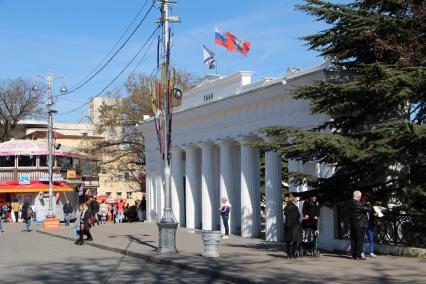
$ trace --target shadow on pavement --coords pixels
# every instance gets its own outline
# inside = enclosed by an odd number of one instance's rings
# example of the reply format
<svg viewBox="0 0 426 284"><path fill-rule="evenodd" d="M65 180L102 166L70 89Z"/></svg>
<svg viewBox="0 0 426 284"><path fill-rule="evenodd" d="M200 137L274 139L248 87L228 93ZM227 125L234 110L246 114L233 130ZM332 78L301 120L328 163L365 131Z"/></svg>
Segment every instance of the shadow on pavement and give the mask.
<svg viewBox="0 0 426 284"><path fill-rule="evenodd" d="M2 277L1 283L7 284L18 283L64 283L167 283L222 283L216 279L204 275L202 276L182 270L173 269L167 266L147 263L138 259L122 256L106 259L76 258L63 259L65 261L56 263L46 262L40 263L34 262L22 263L22 269L18 269L14 266L5 267L9 271L16 271L16 273L9 272L6 278Z"/></svg>

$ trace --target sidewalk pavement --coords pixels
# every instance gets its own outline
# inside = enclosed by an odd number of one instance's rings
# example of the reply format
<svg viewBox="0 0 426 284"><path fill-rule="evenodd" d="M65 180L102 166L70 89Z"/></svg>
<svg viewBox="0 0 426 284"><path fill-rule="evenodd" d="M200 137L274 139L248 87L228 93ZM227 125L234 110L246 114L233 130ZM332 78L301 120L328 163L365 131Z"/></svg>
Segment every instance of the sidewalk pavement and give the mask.
<svg viewBox="0 0 426 284"><path fill-rule="evenodd" d="M334 283L347 283L351 282L366 283L426 283L426 259L389 256L379 256L375 259L370 258L366 261L356 261L351 259L349 255L328 253L324 253L318 258L305 257L291 260L287 260L283 251L283 244L269 243L259 239L232 236L228 239L221 240L219 252L220 258L206 258L201 256L203 249L200 230L177 229L177 244L178 254L163 255L156 252L158 241L158 228L156 224L142 223L122 224L108 224L92 228L93 242L85 242L85 244L131 256L142 258L157 263L166 264L231 281L239 283L319 283L329 282ZM37 232L72 240L73 236L72 226L52 231L37 230Z"/></svg>

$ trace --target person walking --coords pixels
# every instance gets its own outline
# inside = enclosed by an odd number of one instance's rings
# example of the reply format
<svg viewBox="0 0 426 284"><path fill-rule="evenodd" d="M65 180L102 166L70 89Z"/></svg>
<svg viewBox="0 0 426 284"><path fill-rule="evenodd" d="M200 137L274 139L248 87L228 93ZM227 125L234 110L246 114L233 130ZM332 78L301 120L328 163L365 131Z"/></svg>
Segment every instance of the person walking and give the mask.
<svg viewBox="0 0 426 284"><path fill-rule="evenodd" d="M0 234L4 232L3 231L2 218L5 206L1 206L0 204Z"/></svg>
<svg viewBox="0 0 426 284"><path fill-rule="evenodd" d="M31 231L30 230L31 221L32 215L32 209L27 201L24 201L21 211L21 216L23 220L24 226L24 230L27 232Z"/></svg>
<svg viewBox="0 0 426 284"><path fill-rule="evenodd" d="M118 223L117 210L117 204L114 203L112 207L112 218L114 223Z"/></svg>
<svg viewBox="0 0 426 284"><path fill-rule="evenodd" d="M366 232L368 226L368 222L367 213L373 209L369 203L364 203L360 202L362 194L357 190L353 192L353 199L349 201L347 206L349 215L349 219L351 242L351 250L352 258L356 260L366 260L366 258L362 256L363 245Z"/></svg>
<svg viewBox="0 0 426 284"><path fill-rule="evenodd" d="M146 204L146 200L145 196L143 196L141 202L140 207L142 214L142 220L140 221L145 221L147 219Z"/></svg>
<svg viewBox="0 0 426 284"><path fill-rule="evenodd" d="M225 231L225 235L221 238L225 239L229 238L229 215L231 207L231 205L226 197L222 197L221 199L222 203L221 207L219 209L221 217L222 215L222 220L224 225Z"/></svg>
<svg viewBox="0 0 426 284"><path fill-rule="evenodd" d="M376 220L377 214L374 209L373 207L368 213L367 211L368 226L367 224L366 234L369 245L369 252L368 256L375 258L376 256L374 253L374 233L376 225ZM367 203L369 202L367 194L362 196L362 201L363 203ZM365 242L363 242L363 245L362 256L365 257Z"/></svg>
<svg viewBox="0 0 426 284"><path fill-rule="evenodd" d="M300 222L300 213L298 207L295 205L296 199L294 196L290 195L288 198L287 204L284 209L285 221L285 237L287 253L287 258L289 259L293 258L297 258L297 254L296 254L298 243L301 242L302 234L302 228Z"/></svg>
<svg viewBox="0 0 426 284"><path fill-rule="evenodd" d="M81 213L83 210L83 204L82 202L79 206L79 207L76 212L76 219L74 225L73 232L74 230L74 238L76 242L74 243L77 243L78 238L79 240L80 225L80 221L81 221L80 217Z"/></svg>
<svg viewBox="0 0 426 284"><path fill-rule="evenodd" d="M100 206L96 199L93 197L91 197L91 201L89 205L89 207L95 219L96 224L99 226L99 212Z"/></svg>
<svg viewBox="0 0 426 284"><path fill-rule="evenodd" d="M124 209L125 205L123 200L120 200L117 207L118 215L117 220L118 218L118 223L122 223L124 218Z"/></svg>
<svg viewBox="0 0 426 284"><path fill-rule="evenodd" d="M104 202L106 201L102 201L101 205L100 203L100 208L99 210L101 219L100 217L100 220L101 224L106 224L107 217L108 211L108 207L106 203Z"/></svg>
<svg viewBox="0 0 426 284"><path fill-rule="evenodd" d="M79 245L83 245L84 243L84 235L88 236L87 237L86 241L93 241L92 234L91 236L90 229L91 227L94 222L95 221L90 221L94 218L93 214L86 203L83 203L81 208L80 219L80 223L79 238L76 242L75 244Z"/></svg>
<svg viewBox="0 0 426 284"><path fill-rule="evenodd" d="M18 201L17 200L13 202L12 207L13 212L14 216L14 222L18 222L19 216L20 205Z"/></svg>
<svg viewBox="0 0 426 284"><path fill-rule="evenodd" d="M69 201L70 200L66 200L66 202L63 207L64 217L65 222L65 226L69 226L71 217L72 217L73 208Z"/></svg>

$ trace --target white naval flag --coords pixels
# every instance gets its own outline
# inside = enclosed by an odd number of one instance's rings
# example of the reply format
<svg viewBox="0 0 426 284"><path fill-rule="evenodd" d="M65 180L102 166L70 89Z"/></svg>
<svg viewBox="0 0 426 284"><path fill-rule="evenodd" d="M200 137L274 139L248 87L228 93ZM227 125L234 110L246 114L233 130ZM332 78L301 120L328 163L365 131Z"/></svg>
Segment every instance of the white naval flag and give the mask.
<svg viewBox="0 0 426 284"><path fill-rule="evenodd" d="M215 56L215 53L207 48L204 44L203 46L203 55L204 63L209 65L209 69L214 69L216 64L214 56Z"/></svg>

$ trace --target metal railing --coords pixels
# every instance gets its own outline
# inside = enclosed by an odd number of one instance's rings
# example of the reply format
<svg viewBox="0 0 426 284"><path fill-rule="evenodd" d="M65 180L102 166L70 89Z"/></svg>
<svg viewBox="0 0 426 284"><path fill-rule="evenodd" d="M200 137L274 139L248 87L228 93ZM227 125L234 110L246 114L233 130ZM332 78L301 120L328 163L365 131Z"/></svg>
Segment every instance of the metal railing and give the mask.
<svg viewBox="0 0 426 284"><path fill-rule="evenodd" d="M389 211L384 214L383 218L376 218L376 222L374 234L374 241L378 243L409 246L411 247L426 248L426 215L422 214L406 214ZM349 239L350 235L349 222L342 212L337 207L337 239Z"/></svg>

